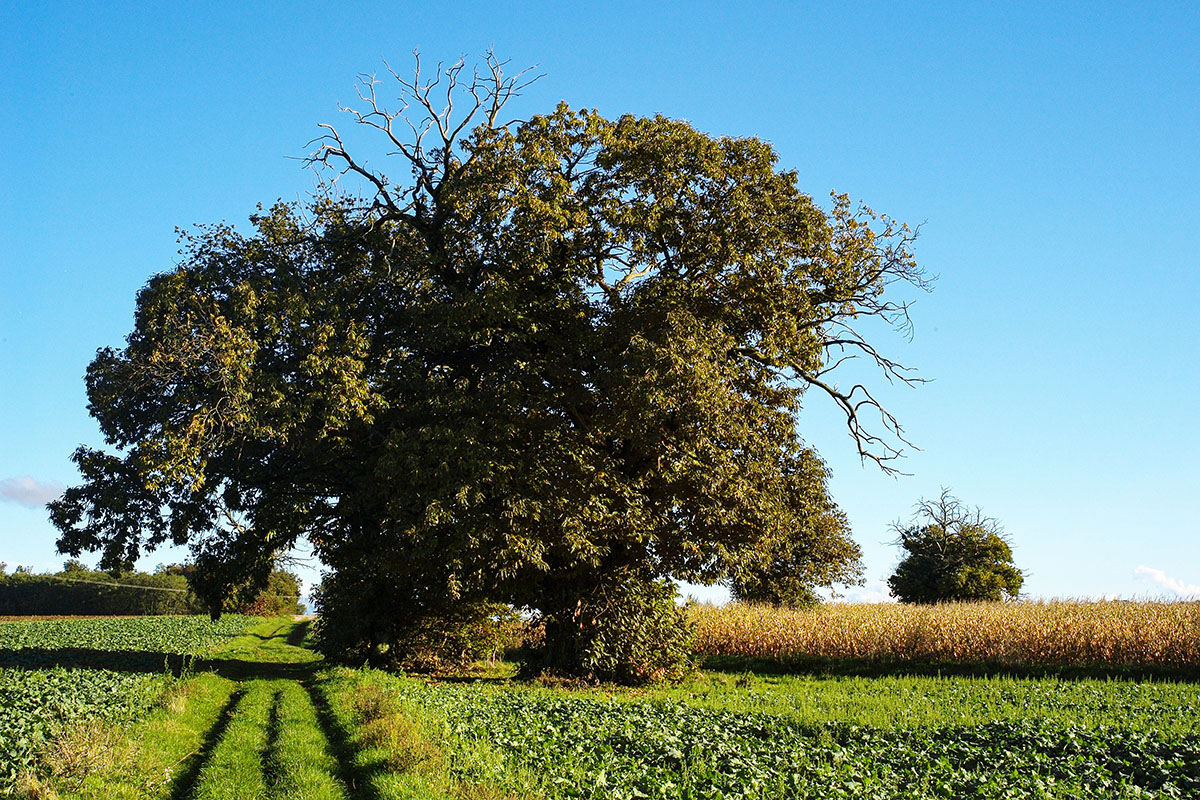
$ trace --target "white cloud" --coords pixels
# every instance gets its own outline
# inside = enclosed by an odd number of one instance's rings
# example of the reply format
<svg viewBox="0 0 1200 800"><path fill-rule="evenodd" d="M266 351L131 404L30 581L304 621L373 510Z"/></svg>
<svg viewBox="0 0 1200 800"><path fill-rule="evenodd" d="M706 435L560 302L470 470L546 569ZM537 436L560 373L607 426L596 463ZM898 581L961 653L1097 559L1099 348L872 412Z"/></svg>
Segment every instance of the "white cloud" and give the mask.
<svg viewBox="0 0 1200 800"><path fill-rule="evenodd" d="M1167 575L1164 571L1143 565L1138 565L1134 570L1135 577L1148 580L1166 589L1181 598L1200 597L1200 585L1189 583L1177 578Z"/></svg>
<svg viewBox="0 0 1200 800"><path fill-rule="evenodd" d="M0 498L30 508L41 508L48 502L58 499L62 494L65 488L62 484L54 481L42 483L28 476L0 479Z"/></svg>

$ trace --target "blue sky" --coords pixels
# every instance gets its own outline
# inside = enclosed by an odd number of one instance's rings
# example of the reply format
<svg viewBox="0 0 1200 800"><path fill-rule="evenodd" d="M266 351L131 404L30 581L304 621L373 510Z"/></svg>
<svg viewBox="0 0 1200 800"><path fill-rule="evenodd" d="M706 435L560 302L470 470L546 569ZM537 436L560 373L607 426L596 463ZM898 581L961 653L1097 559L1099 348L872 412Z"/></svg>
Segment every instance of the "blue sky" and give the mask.
<svg viewBox="0 0 1200 800"><path fill-rule="evenodd" d="M97 347L119 344L131 328L135 291L152 275L176 263L175 227L220 221L243 223L256 204L305 197L315 180L299 163L322 122L340 122L337 106L353 102L356 74L409 67L414 47L430 62L494 50L517 66L536 64L543 77L515 105L517 116L547 111L560 100L611 115L664 113L714 135L754 135L769 140L818 201L835 189L922 229L916 255L937 281L934 292L916 297L914 339L881 334L880 346L933 381L920 389L887 388L882 397L919 448L903 465L912 477L893 479L860 464L835 410L813 394L799 426L835 470L832 487L866 553L868 586L850 596L872 600L898 559L887 526L943 487L1004 523L1031 595L1045 597L1168 597L1200 591L1199 469L1200 279L1200 7L1193 3L859 3L760 3L751 11L730 3L193 3L148 12L146 4L72 4L15 0L1 6L0 96L7 144L0 181L0 560L47 570L61 563L41 502L77 478L67 457L79 443L100 444L81 378ZM164 552L147 557L145 567L180 557Z"/></svg>

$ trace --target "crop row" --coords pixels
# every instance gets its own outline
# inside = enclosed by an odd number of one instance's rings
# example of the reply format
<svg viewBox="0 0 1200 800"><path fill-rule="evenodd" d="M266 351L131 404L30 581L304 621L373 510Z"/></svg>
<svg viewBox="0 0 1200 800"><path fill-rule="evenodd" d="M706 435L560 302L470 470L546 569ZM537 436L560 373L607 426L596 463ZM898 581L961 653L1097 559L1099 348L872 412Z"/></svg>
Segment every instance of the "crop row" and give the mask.
<svg viewBox="0 0 1200 800"><path fill-rule="evenodd" d="M19 776L33 765L38 756L66 725L85 719L97 719L115 722L130 720L145 711L162 688L164 677L96 670L43 670L0 669L0 796L10 790Z"/></svg>
<svg viewBox="0 0 1200 800"><path fill-rule="evenodd" d="M827 604L811 609L797 610L739 604L722 607L696 605L689 610L697 628L697 652L704 656L780 659L822 659L882 662L981 663L1013 667L1115 667L1156 668L1172 671L1200 670L1200 602L1026 602L956 604L917 606L898 604Z"/></svg>
<svg viewBox="0 0 1200 800"><path fill-rule="evenodd" d="M105 652L135 651L171 654L200 654L241 633L248 624L248 618L234 615L227 615L215 622L200 616L174 617L129 617L39 620L0 623L0 651L50 651L83 649Z"/></svg>
<svg viewBox="0 0 1200 800"><path fill-rule="evenodd" d="M474 751L482 741L501 754L482 775L478 759L456 765L463 777L489 783L522 796L535 793L554 798L827 798L944 798L1184 797L1200 793L1200 741L1196 737L1168 738L1115 726L1094 727L1058 723L1034 717L967 726L873 727L832 721L805 724L775 714L700 708L685 702L622 702L599 698L515 690L479 691L479 687L429 686L403 680L394 687L409 703L441 712L449 741L459 741L463 751Z"/></svg>

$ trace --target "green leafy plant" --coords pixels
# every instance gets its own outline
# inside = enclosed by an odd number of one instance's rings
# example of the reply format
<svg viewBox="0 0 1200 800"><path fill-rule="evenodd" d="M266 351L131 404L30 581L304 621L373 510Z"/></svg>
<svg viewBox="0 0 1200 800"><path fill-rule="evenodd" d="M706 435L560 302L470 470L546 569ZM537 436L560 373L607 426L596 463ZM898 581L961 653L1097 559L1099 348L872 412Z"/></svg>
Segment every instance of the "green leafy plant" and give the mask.
<svg viewBox="0 0 1200 800"><path fill-rule="evenodd" d="M543 616L540 620L541 635L526 666L528 671L579 673L598 680L635 684L679 679L691 671L691 647L693 640L693 627L684 609L675 603L676 590L671 582L628 572L620 572L613 576L613 581L579 602L569 614Z"/></svg>
<svg viewBox="0 0 1200 800"><path fill-rule="evenodd" d="M997 522L983 516L981 511L968 509L944 489L938 499L922 501L912 522L906 525L896 523L897 543L906 553L888 583L893 594L903 602L930 603L953 601L997 601L1018 596L1024 575L1014 566L1012 551Z"/></svg>

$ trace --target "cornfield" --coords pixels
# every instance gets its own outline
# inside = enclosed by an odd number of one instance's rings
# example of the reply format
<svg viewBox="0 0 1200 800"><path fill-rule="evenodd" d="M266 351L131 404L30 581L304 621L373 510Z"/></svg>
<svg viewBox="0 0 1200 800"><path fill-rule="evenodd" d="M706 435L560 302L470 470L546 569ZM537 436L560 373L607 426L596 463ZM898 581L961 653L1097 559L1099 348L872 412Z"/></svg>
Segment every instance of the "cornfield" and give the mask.
<svg viewBox="0 0 1200 800"><path fill-rule="evenodd" d="M1134 667L1189 671L1200 667L1200 602L1051 602L971 603L919 606L896 604L830 604L799 610L740 604L724 606L696 605L690 611L697 626L697 654L785 660L822 659L880 662L969 663L1003 666Z"/></svg>

